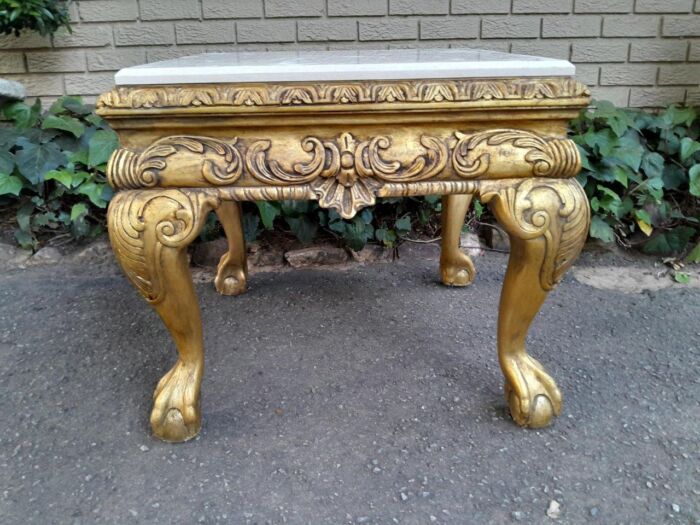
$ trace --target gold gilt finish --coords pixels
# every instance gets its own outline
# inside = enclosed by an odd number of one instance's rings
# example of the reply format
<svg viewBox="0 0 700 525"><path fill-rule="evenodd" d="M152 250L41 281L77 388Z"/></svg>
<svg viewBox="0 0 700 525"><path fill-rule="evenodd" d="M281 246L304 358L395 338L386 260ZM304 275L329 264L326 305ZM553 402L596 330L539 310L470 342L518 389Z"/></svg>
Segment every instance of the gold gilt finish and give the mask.
<svg viewBox="0 0 700 525"><path fill-rule="evenodd" d="M174 367L160 381L155 391L151 422L154 435L166 441L183 441L195 437L201 426L199 399L204 360L201 319L187 261L187 247L198 234L209 211L217 212L230 246L219 262L214 286L223 295L238 295L246 290L247 274L240 200L316 199L323 208L334 208L346 219L387 196L443 195L441 277L445 285L466 286L475 278L474 263L458 247L466 212L474 195L489 206L511 238L511 252L501 297L498 327L498 356L506 380L505 393L514 420L524 427L545 427L561 410L561 393L540 363L526 353L525 340L530 325L546 297L576 258L586 238L589 221L588 200L574 176L580 171L580 158L575 145L566 138L566 124L588 101L587 89L569 78L465 80L298 84L233 84L117 88L99 98L99 111L117 130L124 146L113 154L108 167L108 181L117 190L108 211L110 237L115 254L129 279L160 316L175 341L179 357Z"/></svg>

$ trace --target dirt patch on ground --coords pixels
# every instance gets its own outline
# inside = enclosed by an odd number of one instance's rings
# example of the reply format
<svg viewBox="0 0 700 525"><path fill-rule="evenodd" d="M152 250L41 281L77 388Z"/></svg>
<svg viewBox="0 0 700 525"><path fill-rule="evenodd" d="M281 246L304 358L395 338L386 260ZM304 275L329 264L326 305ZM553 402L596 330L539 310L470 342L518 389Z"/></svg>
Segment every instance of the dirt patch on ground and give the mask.
<svg viewBox="0 0 700 525"><path fill-rule="evenodd" d="M670 274L670 269L665 267L631 266L591 266L589 267L578 267L573 270L573 276L581 283L602 290L613 290L628 293L642 293L646 291L655 291L672 287L687 287L700 288L700 271L686 268L684 272L690 276L689 282L685 284L675 282Z"/></svg>

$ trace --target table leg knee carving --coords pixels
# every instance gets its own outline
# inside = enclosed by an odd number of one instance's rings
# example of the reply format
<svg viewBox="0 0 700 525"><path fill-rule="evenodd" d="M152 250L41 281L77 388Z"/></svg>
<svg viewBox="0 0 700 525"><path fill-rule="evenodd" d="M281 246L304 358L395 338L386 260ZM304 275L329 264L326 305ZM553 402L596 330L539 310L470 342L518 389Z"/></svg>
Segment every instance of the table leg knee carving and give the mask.
<svg viewBox="0 0 700 525"><path fill-rule="evenodd" d="M201 419L199 400L204 361L201 318L193 284L189 271L186 248L199 233L208 212L220 204L216 194L201 190L154 189L123 191L114 195L108 211L109 235L116 257L130 281L158 313L176 344L179 356L176 364L159 382L154 394L154 405L150 420L154 436L167 441L178 442L193 438L199 432Z"/></svg>
<svg viewBox="0 0 700 525"><path fill-rule="evenodd" d="M442 199L442 233L440 267L441 279L444 285L462 287L472 283L476 273L472 259L460 250L460 235L467 211L472 199L472 195L445 195Z"/></svg>
<svg viewBox="0 0 700 525"><path fill-rule="evenodd" d="M231 201L223 201L216 211L218 217L225 231L228 243L228 251L222 256L218 265L215 280L215 287L220 294L233 296L246 292L248 272L247 268L245 240L243 231L241 203Z"/></svg>
<svg viewBox="0 0 700 525"><path fill-rule="evenodd" d="M505 390L512 417L519 425L534 428L547 426L561 410L561 395L555 383L539 362L527 354L525 340L530 325L550 290L554 288L579 254L587 236L590 214L586 196L577 180L527 179L523 181L496 181L483 183L480 190L481 199L489 204L496 217L509 234L511 241L511 252L500 301L498 328L499 361L506 380Z"/></svg>

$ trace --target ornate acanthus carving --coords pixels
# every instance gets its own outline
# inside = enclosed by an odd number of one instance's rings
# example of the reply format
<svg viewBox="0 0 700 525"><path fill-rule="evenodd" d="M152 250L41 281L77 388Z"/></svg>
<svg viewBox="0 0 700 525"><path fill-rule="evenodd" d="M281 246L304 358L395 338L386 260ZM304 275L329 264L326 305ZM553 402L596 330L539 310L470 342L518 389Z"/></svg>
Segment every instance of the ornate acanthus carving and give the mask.
<svg viewBox="0 0 700 525"><path fill-rule="evenodd" d="M424 183L442 183L446 193L452 192L446 184L473 180L536 177L566 178L575 176L580 168L580 157L575 144L569 140L540 136L529 131L498 129L469 134L456 133L442 136L420 135L418 139L405 140L392 149L392 138L383 135L366 137L365 141L347 132L332 138L309 136L301 140L301 148L306 154L275 158L273 143L269 140L222 140L208 137L176 136L162 138L140 153L120 148L111 158L107 172L110 184L117 189L164 187L220 187L229 189L234 186L265 199L281 193L275 188L304 187L296 193L318 199L321 207L337 209L342 217L351 218L363 207L373 205L378 194L387 194L381 189L386 185L412 185L412 190L391 190L397 192L420 191ZM294 145L294 139L280 140L280 146Z"/></svg>
<svg viewBox="0 0 700 525"><path fill-rule="evenodd" d="M235 138L227 142L212 138L189 136L171 136L158 140L139 154L126 149L118 149L110 159L107 171L108 181L115 188L133 189L154 187L162 184L162 171L168 166L168 157L173 157L172 162L178 165L184 179L196 177L203 182L216 186L234 183L241 176L243 164L241 155L235 146L237 141ZM191 185L191 181L185 180L183 186ZM171 180L171 185L177 185L177 181Z"/></svg>
<svg viewBox="0 0 700 525"><path fill-rule="evenodd" d="M159 189L155 190L135 190L119 192L111 200L108 213L108 224L112 246L125 273L147 301L154 304L161 302L165 296L161 284L164 270L163 251L170 249L183 250L198 234L209 211L216 208L220 201L216 191L200 190Z"/></svg>
<svg viewBox="0 0 700 525"><path fill-rule="evenodd" d="M527 131L507 129L495 129L472 134L454 133L458 140L452 154L452 165L456 173L463 178L477 178L488 173L490 178L528 176L562 178L574 177L580 170L581 164L580 155L576 146L571 140L545 137Z"/></svg>
<svg viewBox="0 0 700 525"><path fill-rule="evenodd" d="M297 84L239 84L132 87L117 87L99 97L97 104L99 110L115 109L164 108L220 106L241 107L295 105L311 106L380 103L413 103L472 102L486 100L506 100L559 99L585 97L589 95L587 87L570 78L556 78L472 80L431 80Z"/></svg>
<svg viewBox="0 0 700 525"><path fill-rule="evenodd" d="M376 193L383 183L416 182L431 178L442 172L447 164L448 149L445 143L437 138L425 136L420 138L426 153L417 156L408 163L384 158L382 152L391 146L391 140L383 135L359 142L351 133L342 133L336 139L323 141L315 137L307 137L302 144L303 148L312 155L311 159L293 164L291 172L287 171L275 160L268 157L269 141L258 141L249 146L245 159L247 171L260 182L273 185L310 184L322 207L336 209L343 218L352 218L360 208L375 204Z"/></svg>
<svg viewBox="0 0 700 525"><path fill-rule="evenodd" d="M480 181L479 190L481 201L489 203L499 221L511 236L525 240L543 238L545 243L544 257L540 270L540 283L543 290L548 291L554 288L579 254L587 235L590 219L590 211L587 198L580 184L575 179L561 180L538 178L530 178L514 184L512 180L494 181Z"/></svg>

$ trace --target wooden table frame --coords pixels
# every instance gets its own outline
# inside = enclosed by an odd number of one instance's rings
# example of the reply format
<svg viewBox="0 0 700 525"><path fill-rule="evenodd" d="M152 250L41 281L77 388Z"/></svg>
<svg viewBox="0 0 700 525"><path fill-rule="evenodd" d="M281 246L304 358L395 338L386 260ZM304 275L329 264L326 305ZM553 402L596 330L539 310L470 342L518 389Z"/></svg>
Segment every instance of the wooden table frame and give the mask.
<svg viewBox="0 0 700 525"><path fill-rule="evenodd" d="M323 208L335 208L345 219L384 196L443 195L441 277L445 285L466 286L475 278L473 262L459 250L460 230L473 195L488 205L511 238L511 252L501 297L498 324L498 355L506 381L505 391L513 419L522 426L545 427L561 409L561 393L541 364L526 353L525 340L530 325L546 297L578 255L587 235L590 217L587 197L574 177L580 171L580 157L575 144L566 138L567 124L589 101L589 90L569 77L536 78L140 86L118 87L100 97L97 110L118 132L123 148L115 152L108 165L108 180L116 192L108 211L109 233L114 252L128 278L157 312L176 342L179 357L175 365L157 384L150 421L155 437L174 442L192 439L201 428L200 390L204 361L201 317L189 270L186 249L200 231L209 211L217 212L230 246L218 265L215 284L220 294L235 295L245 292L247 275L240 200L316 199Z"/></svg>

